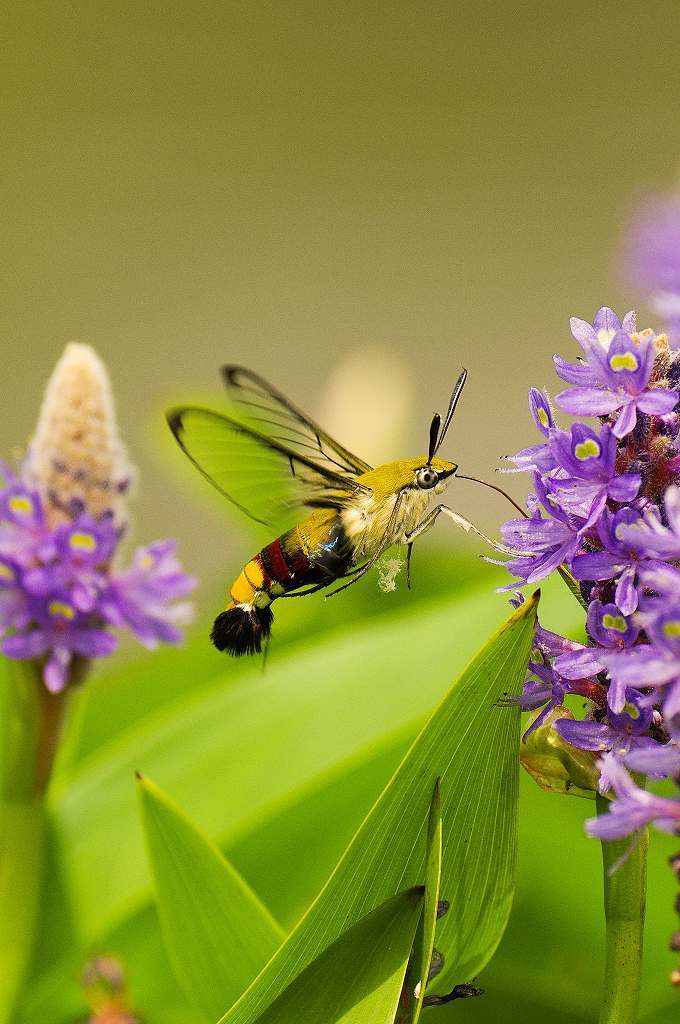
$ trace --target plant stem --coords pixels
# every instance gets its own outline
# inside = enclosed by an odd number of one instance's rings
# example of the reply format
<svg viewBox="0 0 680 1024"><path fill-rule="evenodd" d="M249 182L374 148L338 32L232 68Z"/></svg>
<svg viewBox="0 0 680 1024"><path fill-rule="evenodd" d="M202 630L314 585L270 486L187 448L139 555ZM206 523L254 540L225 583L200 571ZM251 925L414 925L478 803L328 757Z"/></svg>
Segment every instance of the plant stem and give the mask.
<svg viewBox="0 0 680 1024"><path fill-rule="evenodd" d="M606 925L606 957L603 1000L598 1024L632 1024L636 1021L640 989L646 890L646 868L648 845L648 834L646 829L636 834L632 850L630 838L602 843L604 878L604 902ZM609 801L597 795L597 814L608 813ZM616 866L628 852L628 857Z"/></svg>

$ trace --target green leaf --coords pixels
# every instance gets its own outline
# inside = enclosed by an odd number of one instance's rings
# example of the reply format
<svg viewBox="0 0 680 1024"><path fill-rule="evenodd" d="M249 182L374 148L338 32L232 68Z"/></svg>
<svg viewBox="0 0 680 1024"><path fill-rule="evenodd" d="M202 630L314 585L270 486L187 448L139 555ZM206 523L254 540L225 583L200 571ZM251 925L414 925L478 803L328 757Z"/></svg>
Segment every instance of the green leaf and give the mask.
<svg viewBox="0 0 680 1024"><path fill-rule="evenodd" d="M422 943L417 962L418 968L414 975L415 987L417 995L412 1018L412 1024L417 1024L421 1013L427 985L429 971L433 953L442 873L443 849L443 826L441 806L440 780L437 779L431 803L428 824L425 882L425 893L421 935Z"/></svg>
<svg viewBox="0 0 680 1024"><path fill-rule="evenodd" d="M447 592L418 601L406 594L403 607L378 615L375 608L392 607L392 598L354 588L345 600L305 602L304 613L291 601L277 615L277 625L315 620L318 633L282 650L274 646L265 674L258 664L222 662L217 675L195 653L198 643L166 658L164 652L117 660L117 667L87 682L88 709L83 735L94 740L87 755L58 770L49 796L56 827L50 851L54 864L40 922L38 970L22 1002L22 1024L44 1019L72 1022L74 1002L82 1001L76 978L90 949L115 948L136 967L140 985L154 993L147 1014L150 1024L184 1023L151 906L151 893L131 775L138 768L153 776L185 806L284 925L292 927L308 907L413 740L426 715L504 613L505 602L491 591L503 579L482 566L472 591L466 583L451 589L449 563L424 552L417 562L416 594L447 586ZM581 612L559 579L547 581L541 603L543 621L580 638ZM349 628L328 629L329 610L334 618L347 601L363 608L361 621ZM421 650L438 652L423 673ZM531 878L546 869L542 862L532 865ZM179 697L177 676L183 679L184 696ZM301 845L309 851L304 860L297 855ZM521 976L513 963L510 979ZM203 637L201 650L211 650Z"/></svg>
<svg viewBox="0 0 680 1024"><path fill-rule="evenodd" d="M393 1024L422 905L422 889L411 889L390 899L355 924L308 966L258 1019L257 1024L368 1024Z"/></svg>
<svg viewBox="0 0 680 1024"><path fill-rule="evenodd" d="M139 776L138 788L141 812L165 945L177 976L191 1001L213 1020L221 1013L226 1002L236 1000L284 940L284 933L242 878L214 845L197 829L168 796L149 780Z"/></svg>
<svg viewBox="0 0 680 1024"><path fill-rule="evenodd" d="M233 681L230 662L223 676L147 717L68 771L61 772L51 786L50 803L60 839L64 883L84 941L94 942L149 900L148 879L129 778L136 769L152 777L176 798L221 846L231 846L346 769L355 758L373 758L378 745L406 730L414 737L425 716L446 689L453 673L461 670L503 608L496 595L489 593L485 588L440 602L422 602L417 615L406 609L385 620L328 635L316 648L290 644L262 673L261 664L251 662ZM414 651L437 650L437 657L424 673ZM220 779L220 786L205 785L208 778Z"/></svg>
<svg viewBox="0 0 680 1024"><path fill-rule="evenodd" d="M443 921L438 943L447 965L442 975L460 981L474 977L488 961L500 939L510 911L514 885L517 819L519 712L515 709L497 707L503 692L520 690L532 642L536 616L537 596L524 604L483 648L432 715L309 911L248 991L222 1019L225 1024L253 1024L306 967L352 925L406 886L419 884L425 875L426 842L423 833L433 786L439 777L445 845L441 889L442 896L450 901L453 910Z"/></svg>

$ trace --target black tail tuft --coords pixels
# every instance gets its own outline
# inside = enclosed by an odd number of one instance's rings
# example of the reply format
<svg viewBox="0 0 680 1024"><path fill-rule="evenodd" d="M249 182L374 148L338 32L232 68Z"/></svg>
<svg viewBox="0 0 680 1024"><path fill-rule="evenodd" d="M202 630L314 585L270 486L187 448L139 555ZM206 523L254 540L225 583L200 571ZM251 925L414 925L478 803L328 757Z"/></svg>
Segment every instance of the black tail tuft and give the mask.
<svg viewBox="0 0 680 1024"><path fill-rule="evenodd" d="M217 650L226 651L236 657L260 652L262 648L262 641L267 640L270 634L273 615L270 606L262 607L240 604L223 611L215 620L211 633L211 639Z"/></svg>

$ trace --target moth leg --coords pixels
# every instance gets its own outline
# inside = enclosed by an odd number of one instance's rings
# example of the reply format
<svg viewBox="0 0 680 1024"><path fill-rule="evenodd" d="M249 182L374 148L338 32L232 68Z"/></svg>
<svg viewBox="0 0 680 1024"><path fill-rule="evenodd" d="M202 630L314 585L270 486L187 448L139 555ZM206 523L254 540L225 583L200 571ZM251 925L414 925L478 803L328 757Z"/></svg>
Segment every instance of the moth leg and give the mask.
<svg viewBox="0 0 680 1024"><path fill-rule="evenodd" d="M409 533L405 535L404 542L409 544L432 527L440 514L443 513L450 517L454 522L458 526L467 532L472 531L487 543L495 547L495 543L464 517L449 507L444 505L438 505Z"/></svg>
<svg viewBox="0 0 680 1024"><path fill-rule="evenodd" d="M404 535L404 541L408 546L409 550L409 554L408 558L410 559L410 550L415 539L423 534L433 526L440 513L447 507L440 505L432 509L422 521L411 531Z"/></svg>
<svg viewBox="0 0 680 1024"><path fill-rule="evenodd" d="M411 590L411 563L413 547L413 543L412 541L407 544L406 572L407 589Z"/></svg>
<svg viewBox="0 0 680 1024"><path fill-rule="evenodd" d="M334 590L325 595L326 599L334 596L358 582L363 576L372 566L376 560L375 558L370 560L362 566L357 569L353 570L346 574L353 576L350 580Z"/></svg>

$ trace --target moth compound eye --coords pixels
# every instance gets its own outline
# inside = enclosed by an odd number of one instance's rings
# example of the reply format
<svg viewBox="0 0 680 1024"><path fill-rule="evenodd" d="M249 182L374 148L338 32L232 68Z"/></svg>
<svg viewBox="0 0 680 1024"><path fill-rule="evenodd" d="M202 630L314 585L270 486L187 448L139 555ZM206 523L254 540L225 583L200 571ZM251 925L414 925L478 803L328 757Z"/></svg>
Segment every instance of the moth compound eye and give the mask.
<svg viewBox="0 0 680 1024"><path fill-rule="evenodd" d="M416 472L416 484L421 489L431 489L438 483L438 474L430 467L423 467Z"/></svg>

